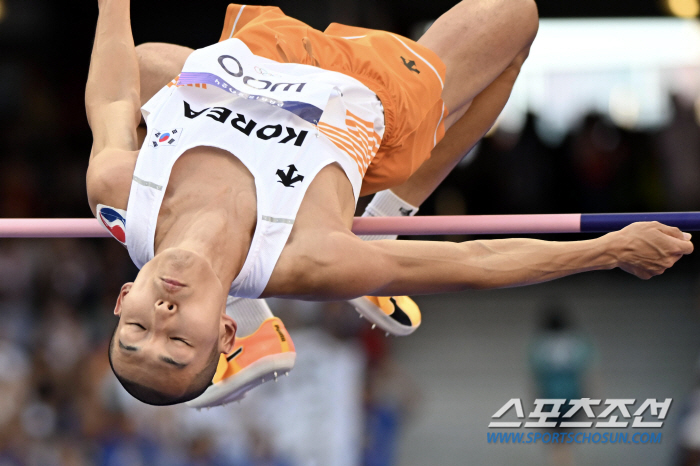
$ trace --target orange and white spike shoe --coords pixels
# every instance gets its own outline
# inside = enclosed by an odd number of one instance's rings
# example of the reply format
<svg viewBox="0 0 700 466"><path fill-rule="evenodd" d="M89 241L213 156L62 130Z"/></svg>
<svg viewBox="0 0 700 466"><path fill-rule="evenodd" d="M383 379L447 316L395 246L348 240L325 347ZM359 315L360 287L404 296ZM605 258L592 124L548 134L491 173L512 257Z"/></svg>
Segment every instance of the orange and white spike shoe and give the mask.
<svg viewBox="0 0 700 466"><path fill-rule="evenodd" d="M186 403L187 406L194 408L207 408L222 405L242 399L248 391L267 381L277 380L278 375L287 374L294 366L296 355L294 345L282 321L276 316L265 320L254 333L245 337L237 338L232 352L226 356L222 354L212 383L202 395Z"/></svg>
<svg viewBox="0 0 700 466"><path fill-rule="evenodd" d="M409 335L417 329L421 322L421 315L420 310L415 302L410 298L406 296L386 297L375 297L365 296L347 301L353 305L360 315L370 321L373 325L378 327L389 334L397 336L404 336Z"/></svg>

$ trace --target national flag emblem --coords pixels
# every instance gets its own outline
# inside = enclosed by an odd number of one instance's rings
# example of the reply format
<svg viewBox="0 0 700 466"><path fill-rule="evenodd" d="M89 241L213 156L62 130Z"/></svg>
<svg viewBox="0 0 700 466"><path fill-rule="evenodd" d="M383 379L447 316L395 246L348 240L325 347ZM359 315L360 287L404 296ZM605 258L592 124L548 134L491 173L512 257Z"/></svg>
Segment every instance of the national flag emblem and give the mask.
<svg viewBox="0 0 700 466"><path fill-rule="evenodd" d="M99 204L97 207L98 215L100 221L106 229L110 232L112 236L122 244L126 246L126 232L125 234L126 211Z"/></svg>
<svg viewBox="0 0 700 466"><path fill-rule="evenodd" d="M152 147L169 146L175 146L182 132L182 128L177 128L167 131L161 131L155 130L152 138L151 145Z"/></svg>

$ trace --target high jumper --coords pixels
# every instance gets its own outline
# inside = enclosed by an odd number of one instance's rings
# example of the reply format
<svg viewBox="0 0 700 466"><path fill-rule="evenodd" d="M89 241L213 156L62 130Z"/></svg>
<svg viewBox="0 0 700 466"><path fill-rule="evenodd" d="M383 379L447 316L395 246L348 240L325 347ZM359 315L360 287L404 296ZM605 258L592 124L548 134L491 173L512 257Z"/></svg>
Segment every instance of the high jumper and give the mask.
<svg viewBox="0 0 700 466"><path fill-rule="evenodd" d="M94 214L122 239L140 271L135 281L122 286L114 312L119 318L109 350L113 370L128 392L144 402L161 405L190 401L194 407L215 405L237 398L271 372L293 365L293 345L279 319L273 318L260 298L273 297L318 300L354 299L364 316L384 316L381 300L360 298L367 295L384 297L533 284L577 273L619 267L644 279L662 273L693 248L689 234L656 222L636 223L593 240L567 242L509 239L459 243L385 240L363 241L350 231L358 196L377 193L367 211L374 216L412 215L462 157L488 131L505 104L537 30L537 10L533 0L463 0L439 18L418 42L391 33L333 24L323 33L285 15L276 7L229 5L221 42L197 51L171 44L145 44L135 48L131 32L129 0L98 0L99 15L86 92L86 108L94 142L87 175L88 198ZM381 324L398 334L413 331L420 315L415 308ZM264 349L276 338L277 350ZM245 373L244 366L260 370Z"/></svg>

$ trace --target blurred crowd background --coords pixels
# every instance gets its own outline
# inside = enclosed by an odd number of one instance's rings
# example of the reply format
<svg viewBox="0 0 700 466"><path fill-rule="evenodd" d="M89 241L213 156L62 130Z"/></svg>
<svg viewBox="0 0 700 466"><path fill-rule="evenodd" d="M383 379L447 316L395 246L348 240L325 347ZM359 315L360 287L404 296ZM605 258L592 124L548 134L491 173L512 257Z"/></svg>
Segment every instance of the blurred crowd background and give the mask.
<svg viewBox="0 0 700 466"><path fill-rule="evenodd" d="M265 384L236 406L197 412L182 407L152 408L126 397L110 372L105 349L115 322L112 312L119 287L137 274L124 248L112 240L15 240L0 240L0 466L165 465L323 466L336 465L606 464L700 465L700 396L694 393L700 306L697 291L700 259L689 257L664 276L647 283L613 272L527 289L418 298L424 314L424 325L412 338L388 339L372 330L344 303L271 302L274 311L285 321L298 349L297 367L277 384ZM680 72L691 77L689 86L672 88L662 96L665 116L652 125L638 125L592 105L581 110L565 133L547 123L547 116L525 105L518 124L500 124L463 161L421 209L424 215L496 214L700 210L700 56L695 67L684 63ZM97 11L95 1L0 0L0 217L89 217L84 180L92 140L84 113L83 95ZM532 399L551 390L563 382L570 395L609 398L675 398L660 444L641 447L580 447L574 451L553 451L545 446L487 445L486 430L491 415L510 398ZM450 1L279 0L275 6L321 30L331 21L392 31L417 39L430 22L454 4ZM154 41L172 42L196 48L218 41L227 1L190 2L132 1L135 43ZM542 18L698 16L698 0L657 0L567 2L538 0ZM550 341L557 341L578 355L562 362ZM571 376L565 380L551 370L559 361Z"/></svg>

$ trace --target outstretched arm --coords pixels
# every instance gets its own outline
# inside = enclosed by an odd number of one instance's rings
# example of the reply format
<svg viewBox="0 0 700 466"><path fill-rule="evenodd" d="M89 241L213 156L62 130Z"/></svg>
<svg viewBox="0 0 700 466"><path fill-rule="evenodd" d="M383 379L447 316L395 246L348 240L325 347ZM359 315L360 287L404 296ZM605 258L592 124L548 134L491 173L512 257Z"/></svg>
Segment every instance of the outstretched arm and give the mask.
<svg viewBox="0 0 700 466"><path fill-rule="evenodd" d="M279 261L280 274L274 273L264 295L299 296L306 299L346 299L364 295L382 296L435 293L471 289L484 289L519 286L543 282L581 272L619 267L644 279L660 274L684 255L692 253L693 247L688 235L675 228L652 222L634 224L622 230L592 240L569 242L553 242L525 239L483 240L460 243L413 241L382 241L364 242L345 233L319 234L317 238L296 246L293 261Z"/></svg>
<svg viewBox="0 0 700 466"><path fill-rule="evenodd" d="M136 131L140 118L139 75L138 64L131 29L129 0L98 0L99 14L85 95L87 116L93 135L92 158L106 149L113 149L134 151L138 149Z"/></svg>

